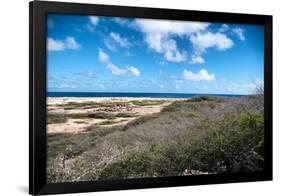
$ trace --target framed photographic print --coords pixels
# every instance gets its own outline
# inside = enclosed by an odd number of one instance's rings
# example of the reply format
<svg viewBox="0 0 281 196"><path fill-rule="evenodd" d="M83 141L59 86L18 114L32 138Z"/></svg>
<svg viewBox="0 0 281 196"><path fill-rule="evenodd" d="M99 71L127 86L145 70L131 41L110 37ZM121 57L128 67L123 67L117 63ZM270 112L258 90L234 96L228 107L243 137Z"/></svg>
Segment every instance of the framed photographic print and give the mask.
<svg viewBox="0 0 281 196"><path fill-rule="evenodd" d="M30 194L43 194L66 193L144 188L272 180L272 16L149 8L68 3L33 1L30 5L30 171Z"/></svg>

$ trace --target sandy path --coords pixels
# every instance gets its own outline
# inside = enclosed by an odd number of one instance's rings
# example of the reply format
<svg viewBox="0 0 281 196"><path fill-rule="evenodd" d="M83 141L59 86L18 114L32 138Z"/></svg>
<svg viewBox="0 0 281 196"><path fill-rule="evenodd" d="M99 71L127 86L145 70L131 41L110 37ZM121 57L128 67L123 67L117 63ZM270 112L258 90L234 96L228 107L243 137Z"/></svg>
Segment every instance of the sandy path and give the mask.
<svg viewBox="0 0 281 196"><path fill-rule="evenodd" d="M101 122L105 120L99 119L85 119L81 120L77 119L68 119L66 123L62 123L52 124L47 125L47 133L77 133L85 130L88 126L96 124ZM77 123L78 122L80 123Z"/></svg>

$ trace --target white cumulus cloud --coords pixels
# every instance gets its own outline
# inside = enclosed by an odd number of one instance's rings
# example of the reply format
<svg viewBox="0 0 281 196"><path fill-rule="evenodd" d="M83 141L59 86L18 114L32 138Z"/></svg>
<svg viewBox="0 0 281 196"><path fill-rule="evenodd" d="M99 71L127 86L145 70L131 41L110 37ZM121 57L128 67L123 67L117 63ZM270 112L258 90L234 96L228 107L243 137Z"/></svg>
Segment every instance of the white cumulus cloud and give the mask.
<svg viewBox="0 0 281 196"><path fill-rule="evenodd" d="M94 16L89 16L89 18L91 25L96 26L98 24L99 18L100 17Z"/></svg>
<svg viewBox="0 0 281 196"><path fill-rule="evenodd" d="M140 76L140 71L136 68L132 66L128 66L127 69L130 75L134 76L138 76L136 77Z"/></svg>
<svg viewBox="0 0 281 196"><path fill-rule="evenodd" d="M234 28L232 31L238 36L240 40L245 41L244 30L240 28Z"/></svg>
<svg viewBox="0 0 281 196"><path fill-rule="evenodd" d="M127 19L119 17L114 17L113 20L115 22L122 26L127 25L129 22Z"/></svg>
<svg viewBox="0 0 281 196"><path fill-rule="evenodd" d="M78 41L74 40L76 39L72 37L67 37L65 41L65 46L67 49L71 49L75 50L80 49L80 44L76 42Z"/></svg>
<svg viewBox="0 0 281 196"><path fill-rule="evenodd" d="M143 19L136 19L135 22L136 26L144 33L145 37L145 41L149 48L157 52L158 53L163 54L164 58L168 61L175 62L181 62L186 61L187 55L187 51L178 49L177 43L173 37L174 36L181 36L179 37L187 36L191 34L199 31L204 30L209 26L209 23L193 22L187 22L173 21L165 20Z"/></svg>
<svg viewBox="0 0 281 196"><path fill-rule="evenodd" d="M112 51L116 51L117 49L114 43L111 43L113 42L109 39L105 39L104 42L105 46L110 50Z"/></svg>
<svg viewBox="0 0 281 196"><path fill-rule="evenodd" d="M69 37L71 36L67 37L66 38L65 40L61 40L52 38L47 38L47 50L50 51L62 51L67 49L76 50L80 49L81 47L81 45L76 41L74 37Z"/></svg>
<svg viewBox="0 0 281 196"><path fill-rule="evenodd" d="M50 51L61 51L65 49L65 45L64 45L63 41L57 40L53 38L48 38L47 41L47 49Z"/></svg>
<svg viewBox="0 0 281 196"><path fill-rule="evenodd" d="M219 32L225 32L229 30L229 26L226 24L222 24L221 29L220 27Z"/></svg>
<svg viewBox="0 0 281 196"><path fill-rule="evenodd" d="M205 61L203 57L199 55L192 55L191 58L190 62L188 63L193 64L203 64Z"/></svg>
<svg viewBox="0 0 281 196"><path fill-rule="evenodd" d="M116 51L118 47L128 48L131 47L132 44L129 42L127 38L125 38L121 37L118 33L112 32L110 32L109 37L104 40L104 43L107 48L112 51Z"/></svg>
<svg viewBox="0 0 281 196"><path fill-rule="evenodd" d="M195 73L191 71L185 70L184 69L183 75L186 80L197 81L211 81L215 80L215 75L213 74L209 74L206 69L202 69L197 73Z"/></svg>
<svg viewBox="0 0 281 196"><path fill-rule="evenodd" d="M207 49L212 48L216 49L220 51L224 51L232 47L234 44L233 40L228 37L226 33L233 31L228 24L222 24L220 28L219 27L215 33L209 29L210 23L204 22L199 22L189 21L191 22L181 21L164 20L154 19L136 19L132 21L125 19L119 18L115 18L114 21L120 25L129 27L142 32L144 36L144 41L149 49L158 53L162 55L166 61L181 63L186 61L191 64L202 64L206 61L203 56ZM186 49L180 48L177 42L178 38L184 40L189 40L192 46L193 50L189 51ZM243 30L239 29L240 30L234 30L241 40L246 38L243 35ZM108 49L116 51L116 48L113 44L105 43Z"/></svg>
<svg viewBox="0 0 281 196"><path fill-rule="evenodd" d="M176 41L161 34L149 34L148 36L147 34L145 40L148 45L149 48L154 50L158 53L163 54L166 60L174 62L182 62L186 60L187 52L185 51L179 51Z"/></svg>
<svg viewBox="0 0 281 196"><path fill-rule="evenodd" d="M132 76L136 77L140 76L140 72L136 67L132 66L128 66L125 68L120 68L114 64L110 61L110 57L101 49L100 48L98 54L98 58L100 62L100 63L104 64L110 70L113 75L123 76L127 75L128 76Z"/></svg>
<svg viewBox="0 0 281 196"><path fill-rule="evenodd" d="M130 45L130 42L125 38L121 38L119 34L117 33L111 32L110 35L111 38L122 47L126 47L127 49Z"/></svg>
<svg viewBox="0 0 281 196"><path fill-rule="evenodd" d="M109 63L105 65L111 70L112 74L120 76L126 75L127 74L127 70L126 69L122 69L118 67L110 62Z"/></svg>
<svg viewBox="0 0 281 196"><path fill-rule="evenodd" d="M112 20L113 21L121 26L122 26L134 29L136 28L136 24L127 18L119 17L113 17Z"/></svg>
<svg viewBox="0 0 281 196"><path fill-rule="evenodd" d="M114 21L122 26L126 25L142 32L144 36L144 41L148 47L150 49L162 55L166 61L175 62L179 63L188 61L191 64L203 64L205 61L203 55L207 49L212 48L222 51L226 50L232 47L235 43L224 33L229 32L230 28L227 24L222 24L220 28L215 32L210 31L209 26L212 24L204 22L193 22L165 20L153 19L136 19L132 21L126 20L119 18L115 18ZM177 38L184 40L189 40L193 48L192 52L180 48L177 42ZM116 47L109 43L104 44L111 50L116 50Z"/></svg>
<svg viewBox="0 0 281 196"><path fill-rule="evenodd" d="M98 56L99 61L103 64L107 64L111 61L109 61L109 56L101 49L99 49Z"/></svg>
<svg viewBox="0 0 281 196"><path fill-rule="evenodd" d="M201 22L190 22L172 21L168 20L150 19L136 19L136 24L140 27L141 31L147 34L172 34L181 36L184 35L189 35L196 32L204 30L209 26L209 23Z"/></svg>
<svg viewBox="0 0 281 196"><path fill-rule="evenodd" d="M204 33L196 33L196 34L191 36L190 39L191 43L196 47L194 48L201 50L199 51L204 51L208 48L215 48L219 50L225 50L232 47L234 45L233 41L224 34L222 33L218 33L206 32Z"/></svg>
<svg viewBox="0 0 281 196"><path fill-rule="evenodd" d="M206 50L210 48L214 48L220 51L224 51L230 48L234 45L234 43L226 34L219 32L215 32L215 33L208 31L204 32L199 32L192 35L191 35L189 39L194 49L193 53L191 56L190 64L201 64L205 62L203 55L206 51Z"/></svg>

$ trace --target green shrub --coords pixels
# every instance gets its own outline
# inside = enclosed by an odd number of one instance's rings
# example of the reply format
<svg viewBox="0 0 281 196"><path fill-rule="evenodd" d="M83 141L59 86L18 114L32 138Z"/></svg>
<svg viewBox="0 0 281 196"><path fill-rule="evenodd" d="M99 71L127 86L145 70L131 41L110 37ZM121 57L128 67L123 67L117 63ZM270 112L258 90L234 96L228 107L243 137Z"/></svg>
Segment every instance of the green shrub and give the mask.
<svg viewBox="0 0 281 196"><path fill-rule="evenodd" d="M149 168L151 168L151 162L150 158L147 153L135 153L128 156L127 156L120 160L109 165L104 169L102 171L99 176L99 180L116 179L124 179L142 177L147 177L151 174L148 173Z"/></svg>
<svg viewBox="0 0 281 196"><path fill-rule="evenodd" d="M114 116L119 117L124 117L122 118L134 117L138 115L136 113L122 112L124 113L119 113Z"/></svg>
<svg viewBox="0 0 281 196"><path fill-rule="evenodd" d="M48 113L47 116L47 124L61 123L65 123L67 120L66 116L64 114L56 113Z"/></svg>
<svg viewBox="0 0 281 196"><path fill-rule="evenodd" d="M198 103L194 102L194 103L189 100L186 100L182 101L176 101L167 106L166 106L160 111L163 112L176 112L182 110L188 110L186 109L191 110L189 109L194 110L199 110L197 109L201 106Z"/></svg>
<svg viewBox="0 0 281 196"><path fill-rule="evenodd" d="M263 123L263 114L248 114L245 113L241 114L227 114L222 119L207 121L205 125L202 128L207 130L205 135L195 138L189 150L190 158L187 166L191 166L195 169L212 172L233 172L250 171L261 170L263 167L263 134L264 130Z"/></svg>
<svg viewBox="0 0 281 196"><path fill-rule="evenodd" d="M96 102L90 101L86 101L88 102L68 102L67 104L61 105L59 106L69 107L78 108L85 107L90 106L88 107L98 106L98 103Z"/></svg>
<svg viewBox="0 0 281 196"><path fill-rule="evenodd" d="M162 112L175 112L181 109L179 108L182 108L183 104L184 103L180 101L176 101L174 102L169 105L164 107L161 111Z"/></svg>
<svg viewBox="0 0 281 196"><path fill-rule="evenodd" d="M160 105L164 102L166 101L158 100L144 100L140 101L136 100L135 101L131 101L131 103L135 104L133 105L142 106L149 106Z"/></svg>
<svg viewBox="0 0 281 196"><path fill-rule="evenodd" d="M117 122L113 120L105 120L107 121L103 121L99 123L95 124L96 125L110 125L118 123Z"/></svg>
<svg viewBox="0 0 281 196"><path fill-rule="evenodd" d="M130 117L134 117L137 115L134 113L116 113L118 114L103 112L94 112L90 113L78 113L70 114L66 115L70 118L77 119L94 118L97 119L108 119L112 120L118 117L125 117L123 118Z"/></svg>
<svg viewBox="0 0 281 196"><path fill-rule="evenodd" d="M200 117L200 114L197 112L187 112L186 115L188 117L195 118L196 117Z"/></svg>
<svg viewBox="0 0 281 196"><path fill-rule="evenodd" d="M128 103L126 102L98 102L100 103L96 103L101 107L115 107L119 106L124 107L128 105Z"/></svg>
<svg viewBox="0 0 281 196"><path fill-rule="evenodd" d="M66 106L62 109L66 110L70 110L77 109L77 107L73 106Z"/></svg>
<svg viewBox="0 0 281 196"><path fill-rule="evenodd" d="M94 113L79 113L71 114L67 115L71 118L75 119L79 119L90 118L101 119L114 119L115 117L115 115L110 113L100 112L96 112Z"/></svg>
<svg viewBox="0 0 281 196"><path fill-rule="evenodd" d="M215 101L216 99L216 97L210 96L194 96L196 97L192 97L189 101L191 102L195 102L208 101Z"/></svg>

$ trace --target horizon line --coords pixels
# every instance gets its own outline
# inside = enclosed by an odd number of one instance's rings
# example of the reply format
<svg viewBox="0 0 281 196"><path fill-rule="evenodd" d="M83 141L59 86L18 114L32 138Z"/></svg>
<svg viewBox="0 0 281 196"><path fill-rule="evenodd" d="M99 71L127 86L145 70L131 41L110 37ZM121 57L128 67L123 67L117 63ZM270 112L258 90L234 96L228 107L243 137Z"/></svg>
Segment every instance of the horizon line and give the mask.
<svg viewBox="0 0 281 196"><path fill-rule="evenodd" d="M249 94L251 93L247 94L243 94L229 93L191 93L175 92L108 92L110 91L106 92L100 92L96 91L98 92L81 91L73 91L75 92L67 91L51 91L46 93L120 93L124 94L126 93L145 94L186 94L209 95L251 95L255 93Z"/></svg>

